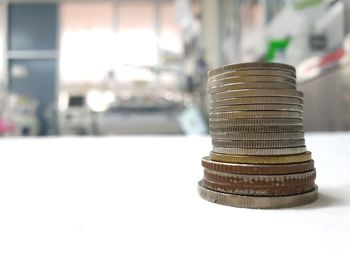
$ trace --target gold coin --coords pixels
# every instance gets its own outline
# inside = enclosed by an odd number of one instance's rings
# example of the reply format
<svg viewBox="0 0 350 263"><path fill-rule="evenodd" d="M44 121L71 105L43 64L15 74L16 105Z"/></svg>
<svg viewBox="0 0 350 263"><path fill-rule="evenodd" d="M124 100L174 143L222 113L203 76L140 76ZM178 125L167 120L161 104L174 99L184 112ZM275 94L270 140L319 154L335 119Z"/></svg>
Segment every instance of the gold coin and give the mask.
<svg viewBox="0 0 350 263"><path fill-rule="evenodd" d="M256 90L251 89L247 90L231 90L229 91L212 94L210 97L211 101L213 101L232 98L255 97L292 97L301 99L303 98L303 94L301 91L285 89L284 90L272 89L254 89Z"/></svg>
<svg viewBox="0 0 350 263"><path fill-rule="evenodd" d="M297 163L309 161L312 159L311 152L307 151L307 152L300 154L289 155L275 156L249 156L239 155L221 154L213 152L210 153L210 157L213 161L233 163L252 164L278 164Z"/></svg>
<svg viewBox="0 0 350 263"><path fill-rule="evenodd" d="M281 104L254 104L250 105L236 105L222 106L210 107L209 111L212 113L221 112L243 111L292 111L301 112L303 111L303 107L299 105Z"/></svg>
<svg viewBox="0 0 350 263"><path fill-rule="evenodd" d="M252 63L248 63L234 64L222 66L209 71L208 73L208 77L211 77L218 74L222 74L224 72L235 70L244 70L271 69L275 69L277 70L290 72L295 74L295 69L293 66L285 64L280 63L262 62L250 62Z"/></svg>
<svg viewBox="0 0 350 263"><path fill-rule="evenodd" d="M302 113L300 112L288 111L234 111L230 112L221 112L209 113L209 118L214 119L221 119L240 118L297 118L302 119Z"/></svg>
<svg viewBox="0 0 350 263"><path fill-rule="evenodd" d="M302 107L303 105L303 99L301 98L285 97L245 97L243 98L235 98L225 99L213 101L210 104L210 106L215 107L225 106L236 105L247 105L266 104L277 104L294 105L298 105Z"/></svg>
<svg viewBox="0 0 350 263"><path fill-rule="evenodd" d="M234 77L222 79L214 81L208 81L207 86L208 89L215 86L219 86L228 84L239 83L252 83L256 82L261 83L261 82L274 83L283 83L289 85L293 85L292 87L296 85L296 81L292 79L282 77L268 76L257 76L259 77L253 76L247 76L243 77Z"/></svg>

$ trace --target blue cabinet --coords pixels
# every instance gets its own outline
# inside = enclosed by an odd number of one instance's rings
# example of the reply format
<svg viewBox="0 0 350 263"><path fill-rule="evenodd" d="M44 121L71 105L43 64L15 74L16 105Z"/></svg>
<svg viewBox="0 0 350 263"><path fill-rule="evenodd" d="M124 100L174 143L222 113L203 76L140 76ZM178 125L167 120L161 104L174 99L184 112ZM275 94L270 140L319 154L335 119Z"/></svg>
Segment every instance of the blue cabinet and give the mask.
<svg viewBox="0 0 350 263"><path fill-rule="evenodd" d="M8 22L9 27L8 42L9 50L57 50L57 36L58 38L57 29L58 29L57 24L57 4L10 4L8 14L9 19Z"/></svg>
<svg viewBox="0 0 350 263"><path fill-rule="evenodd" d="M47 124L44 117L44 111L47 106L56 102L57 76L57 58L54 56L47 56L47 54L57 54L58 30L58 9L57 4L15 4L9 4L8 19L8 50L9 58L8 63L9 87L9 91L15 93L33 98L39 101L38 115L40 122L40 135L45 135L47 132ZM23 69L26 73L24 77L13 74L14 67Z"/></svg>

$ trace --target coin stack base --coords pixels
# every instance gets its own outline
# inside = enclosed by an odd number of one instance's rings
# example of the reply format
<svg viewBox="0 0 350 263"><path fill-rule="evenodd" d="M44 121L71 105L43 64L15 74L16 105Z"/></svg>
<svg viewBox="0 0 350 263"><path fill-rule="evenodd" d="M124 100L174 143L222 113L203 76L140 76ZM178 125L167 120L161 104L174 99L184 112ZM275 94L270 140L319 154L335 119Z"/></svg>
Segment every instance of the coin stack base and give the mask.
<svg viewBox="0 0 350 263"><path fill-rule="evenodd" d="M304 205L314 202L318 195L318 188L315 183L316 173L310 150L308 152L305 143L303 125L303 93L297 90L295 68L287 64L257 62L223 66L208 72L209 116L209 129L212 140L212 150L209 156L202 158L202 165L204 169L204 177L198 184L199 195L204 199L211 202L229 206L248 208L267 209L292 207Z"/></svg>
<svg viewBox="0 0 350 263"><path fill-rule="evenodd" d="M246 195L230 194L216 191L206 188L201 179L198 183L198 191L200 196L205 200L214 203L229 206L242 208L265 209L269 209L286 208L300 206L309 204L317 200L318 194L318 188L316 184L311 191L304 193L294 195L280 196L252 196Z"/></svg>

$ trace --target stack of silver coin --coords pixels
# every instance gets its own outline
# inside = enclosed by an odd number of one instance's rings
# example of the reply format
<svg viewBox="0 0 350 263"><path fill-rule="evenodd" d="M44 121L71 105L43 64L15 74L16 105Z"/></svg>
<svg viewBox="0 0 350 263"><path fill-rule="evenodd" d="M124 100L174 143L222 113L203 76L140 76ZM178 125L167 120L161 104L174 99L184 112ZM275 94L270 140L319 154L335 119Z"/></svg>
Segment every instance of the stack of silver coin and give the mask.
<svg viewBox="0 0 350 263"><path fill-rule="evenodd" d="M209 116L209 129L212 140L213 149L209 157L205 157L202 161L205 171L205 177L200 183L201 196L208 200L230 205L263 208L269 208L299 205L313 201L317 196L317 186L313 185L316 174L311 157L311 153L306 150L303 127L303 93L296 89L296 75L295 68L287 64L259 62L255 63L245 63L225 66L209 71L208 76ZM250 174L259 175L258 180L264 179L260 185L254 185L254 180L249 176L233 174L222 174L222 170L237 171L246 171ZM284 180L292 175L291 171L303 171L297 175L297 181L282 183L271 184L273 180ZM253 195L252 203L247 202L246 197L243 201L235 196L220 195L220 191L229 194L242 194ZM254 198L260 195L275 196L292 196L292 198L267 198L262 204L260 199ZM251 187L244 187L238 181L234 181L235 176L245 182L250 180ZM266 171L274 175L266 179ZM296 168L293 163L298 163ZM294 194L300 195L295 198ZM231 165L235 165L234 170Z"/></svg>

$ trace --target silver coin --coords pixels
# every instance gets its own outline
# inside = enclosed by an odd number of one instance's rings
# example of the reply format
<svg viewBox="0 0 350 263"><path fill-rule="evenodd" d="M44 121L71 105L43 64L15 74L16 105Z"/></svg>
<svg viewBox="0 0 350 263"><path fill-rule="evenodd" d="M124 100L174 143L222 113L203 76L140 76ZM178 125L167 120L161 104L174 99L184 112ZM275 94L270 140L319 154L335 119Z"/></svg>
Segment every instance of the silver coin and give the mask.
<svg viewBox="0 0 350 263"><path fill-rule="evenodd" d="M304 193L294 195L282 196L274 196L270 197L264 196L252 196L232 194L228 194L211 190L203 186L201 180L198 184L198 191L200 196L205 200L210 202L224 205L229 206L245 208L268 209L285 208L299 206L308 204L313 202L317 199L318 193L318 189L317 184L311 191Z"/></svg>
<svg viewBox="0 0 350 263"><path fill-rule="evenodd" d="M212 139L219 140L279 140L298 139L303 139L304 137L304 132L293 132L275 133L245 133L237 132L235 133L211 133L211 135Z"/></svg>
<svg viewBox="0 0 350 263"><path fill-rule="evenodd" d="M238 132L251 134L252 133L273 133L294 132L303 132L303 125L290 125L286 126L236 126L214 127L209 127L210 134L213 135L217 134L217 133L221 134L223 133L230 134Z"/></svg>
<svg viewBox="0 0 350 263"><path fill-rule="evenodd" d="M246 76L242 77L234 77L226 78L214 81L209 80L207 84L207 88L210 89L213 87L238 83L255 83L253 82L262 83L271 83L284 84L289 86L289 84L291 88L295 87L296 83L296 81L292 79L283 77L267 76Z"/></svg>
<svg viewBox="0 0 350 263"><path fill-rule="evenodd" d="M242 118L232 119L234 118L229 119L225 119L209 118L209 126L212 127L217 127L238 126L275 126L296 125L303 125L303 121L301 119L297 118L296 119L290 118L282 119L284 118L277 118L261 119L263 118L258 119L250 118L252 119L247 118L243 119Z"/></svg>
<svg viewBox="0 0 350 263"><path fill-rule="evenodd" d="M213 152L216 153L224 154L241 155L264 156L268 155L272 156L279 155L289 155L305 153L306 151L306 147L304 146L300 147L280 148L261 149L245 148L233 148L217 147L213 146Z"/></svg>
<svg viewBox="0 0 350 263"><path fill-rule="evenodd" d="M250 70L257 70L262 69L266 70L268 69L272 70L273 69L277 70L290 72L295 75L295 68L292 66L285 64L280 63L262 62L250 62L248 63L244 63L227 65L219 67L209 71L208 73L208 77L211 77L215 75L220 74L224 72L236 70L245 70L243 71Z"/></svg>
<svg viewBox="0 0 350 263"><path fill-rule="evenodd" d="M230 91L248 90L252 90L267 89L284 91L285 90L296 90L296 85L288 84L284 83L262 82L246 82L242 83L238 83L222 85L216 85L210 88L207 88L207 93L212 95L218 93Z"/></svg>
<svg viewBox="0 0 350 263"><path fill-rule="evenodd" d="M261 149L282 148L286 148L303 146L305 145L305 141L304 139L300 139L278 140L223 140L213 139L211 144L215 147L224 148L242 148L247 149L245 148Z"/></svg>
<svg viewBox="0 0 350 263"><path fill-rule="evenodd" d="M218 112L222 112L243 111L291 111L302 112L303 110L303 106L298 105L278 104L255 104L251 105L239 105L219 106L211 107L209 108L209 112L213 113Z"/></svg>
<svg viewBox="0 0 350 263"><path fill-rule="evenodd" d="M208 82L210 81L214 81L226 78L239 76L237 77L248 76L276 76L289 78L295 80L296 78L296 74L288 71L279 70L275 70L263 69L257 70L251 69L253 70L239 70L227 71L220 74L218 74L208 78Z"/></svg>
<svg viewBox="0 0 350 263"><path fill-rule="evenodd" d="M240 118L293 118L293 119L297 118L302 119L302 112L286 111L233 111L231 112L221 112L209 113L209 118L214 119L221 119Z"/></svg>
<svg viewBox="0 0 350 263"><path fill-rule="evenodd" d="M299 98L287 97L246 97L242 98L234 98L226 99L211 101L210 104L211 107L227 106L234 105L246 105L265 104L275 104L294 105L298 105L302 107L303 105L303 99Z"/></svg>
<svg viewBox="0 0 350 263"><path fill-rule="evenodd" d="M304 94L300 91L296 90L283 89L285 90L269 89L254 89L256 90L251 89L247 90L232 90L230 91L217 93L210 96L210 100L213 101L232 98L254 97L261 97L259 96L266 97L293 97L302 99Z"/></svg>

